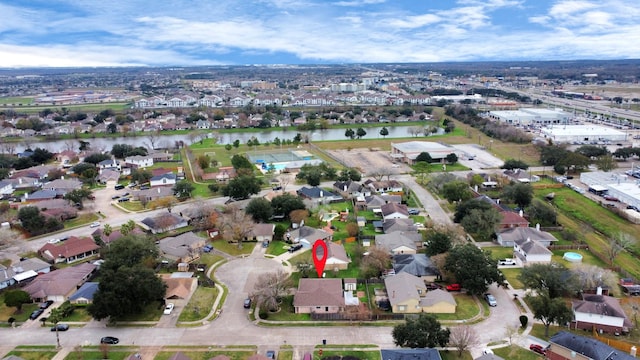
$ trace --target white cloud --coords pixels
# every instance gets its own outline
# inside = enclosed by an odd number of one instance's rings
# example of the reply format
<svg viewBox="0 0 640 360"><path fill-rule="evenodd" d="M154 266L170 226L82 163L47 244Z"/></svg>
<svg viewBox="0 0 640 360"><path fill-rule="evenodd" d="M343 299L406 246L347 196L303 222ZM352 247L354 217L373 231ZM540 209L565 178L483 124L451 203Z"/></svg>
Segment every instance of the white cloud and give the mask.
<svg viewBox="0 0 640 360"><path fill-rule="evenodd" d="M387 1L385 0L353 0L351 1L341 1L332 3L332 5L340 6L345 7L356 7L369 5L385 3Z"/></svg>

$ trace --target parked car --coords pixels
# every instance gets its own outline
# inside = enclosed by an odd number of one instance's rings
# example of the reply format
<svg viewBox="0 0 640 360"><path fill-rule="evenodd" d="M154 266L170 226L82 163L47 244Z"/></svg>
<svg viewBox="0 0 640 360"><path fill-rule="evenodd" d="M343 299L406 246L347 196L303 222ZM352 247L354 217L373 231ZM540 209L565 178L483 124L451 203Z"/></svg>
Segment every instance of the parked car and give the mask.
<svg viewBox="0 0 640 360"><path fill-rule="evenodd" d="M212 251L213 250L213 246L209 244L208 244L203 247L203 252L208 253Z"/></svg>
<svg viewBox="0 0 640 360"><path fill-rule="evenodd" d="M125 188L125 185L121 184L118 184L114 186L115 190L121 190Z"/></svg>
<svg viewBox="0 0 640 360"><path fill-rule="evenodd" d="M420 212L420 210L418 209L409 209L408 212L410 215L418 215Z"/></svg>
<svg viewBox="0 0 640 360"><path fill-rule="evenodd" d="M275 360L276 356L276 354L274 350L268 350L266 353L266 357L267 357L271 359Z"/></svg>
<svg viewBox="0 0 640 360"><path fill-rule="evenodd" d="M509 258L505 258L507 259L502 259L498 261L498 265L516 265L516 263L515 259Z"/></svg>
<svg viewBox="0 0 640 360"><path fill-rule="evenodd" d="M461 285L456 283L457 284L450 284L446 286L446 290L449 291L461 291Z"/></svg>
<svg viewBox="0 0 640 360"><path fill-rule="evenodd" d="M118 202L126 202L130 200L131 199L127 197L123 197L123 198L118 199Z"/></svg>
<svg viewBox="0 0 640 360"><path fill-rule="evenodd" d="M609 201L618 202L619 200L619 199L613 196L609 195L604 195L603 197L604 199Z"/></svg>
<svg viewBox="0 0 640 360"><path fill-rule="evenodd" d="M96 221L97 222L92 222L90 225L91 228L99 227L100 225L100 223Z"/></svg>
<svg viewBox="0 0 640 360"><path fill-rule="evenodd" d="M489 306L494 307L498 306L497 305L497 302L494 296L488 293L487 292L484 296L485 299L489 305Z"/></svg>
<svg viewBox="0 0 640 360"><path fill-rule="evenodd" d="M44 311L43 309L37 309L31 313L29 318L32 320L34 320L38 318Z"/></svg>
<svg viewBox="0 0 640 360"><path fill-rule="evenodd" d="M60 239L54 238L51 239L50 240L49 238L48 243L53 244L55 244L60 242Z"/></svg>
<svg viewBox="0 0 640 360"><path fill-rule="evenodd" d="M40 304L40 309L46 309L51 306L54 302L53 300L48 300Z"/></svg>
<svg viewBox="0 0 640 360"><path fill-rule="evenodd" d="M168 303L165 308L164 311L164 315L170 315L175 306L174 303Z"/></svg>
<svg viewBox="0 0 640 360"><path fill-rule="evenodd" d="M542 345L536 344L531 344L529 348L530 348L530 350L542 355L545 355L546 353L546 347L545 349Z"/></svg>
<svg viewBox="0 0 640 360"><path fill-rule="evenodd" d="M428 283L430 284L426 284L427 291L428 290L432 290L441 289L444 287L436 283Z"/></svg>
<svg viewBox="0 0 640 360"><path fill-rule="evenodd" d="M51 327L51 331L66 331L69 329L69 325L67 324L56 324L55 326Z"/></svg>
<svg viewBox="0 0 640 360"><path fill-rule="evenodd" d="M251 300L250 298L246 298L244 301L243 306L246 310L247 309L251 308Z"/></svg>
<svg viewBox="0 0 640 360"><path fill-rule="evenodd" d="M295 244L291 246L290 246L288 250L291 254L292 253L296 251L299 250L304 246L301 244Z"/></svg>
<svg viewBox="0 0 640 360"><path fill-rule="evenodd" d="M110 344L114 345L119 343L119 339L115 337L110 336L106 336L106 337L101 338L100 343L103 344Z"/></svg>
<svg viewBox="0 0 640 360"><path fill-rule="evenodd" d="M114 195L113 197L112 195L112 200L115 200L120 198L120 196L118 195Z"/></svg>

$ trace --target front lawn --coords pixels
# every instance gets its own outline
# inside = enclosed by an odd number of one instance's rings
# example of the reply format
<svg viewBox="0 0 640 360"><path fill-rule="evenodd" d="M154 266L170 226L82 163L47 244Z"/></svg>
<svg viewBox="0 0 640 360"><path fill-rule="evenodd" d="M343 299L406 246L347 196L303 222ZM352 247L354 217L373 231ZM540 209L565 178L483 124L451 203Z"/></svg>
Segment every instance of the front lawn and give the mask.
<svg viewBox="0 0 640 360"><path fill-rule="evenodd" d="M242 360L246 359L255 354L255 351L239 350L236 351L232 350L211 350L207 351L180 351L188 357L193 360L206 360L210 359L219 355L223 355L227 357L231 360ZM154 360L167 360L171 358L177 351L163 351L156 354Z"/></svg>
<svg viewBox="0 0 640 360"><path fill-rule="evenodd" d="M442 359L443 360L471 360L473 359L471 355L468 351L463 352L461 357L458 357L458 355L457 351L440 350L439 352Z"/></svg>
<svg viewBox="0 0 640 360"><path fill-rule="evenodd" d="M4 293L0 293L0 321L7 321L11 316L18 322L24 322L28 320L31 313L39 307L39 304L35 303L28 304L24 304L22 307L21 313L17 314L15 313L16 309L15 307L6 307L4 300Z"/></svg>
<svg viewBox="0 0 640 360"><path fill-rule="evenodd" d="M513 254L514 252L513 247L492 246L490 247L484 247L483 250L487 250L491 252L491 258L495 260L496 262L501 259L509 258L513 258Z"/></svg>
<svg viewBox="0 0 640 360"><path fill-rule="evenodd" d="M178 321L194 321L204 319L208 315L212 308L218 293L217 289L214 287L208 287L198 286L198 287L186 306L185 306L180 315Z"/></svg>
<svg viewBox="0 0 640 360"><path fill-rule="evenodd" d="M293 305L293 296L291 295L283 298L279 311L273 313L269 312L265 320L284 321L307 321L311 319L309 314L296 314Z"/></svg>
<svg viewBox="0 0 640 360"><path fill-rule="evenodd" d="M334 357L343 358L348 356L357 358L361 360L381 360L381 355L380 351L376 350L363 351L351 350L339 350L330 348L328 349L323 346L322 351L322 355L319 354L318 350L314 351L313 355L313 359L323 359L329 357ZM358 347L358 345L348 346L351 347Z"/></svg>
<svg viewBox="0 0 640 360"><path fill-rule="evenodd" d="M104 359L103 352L93 347L87 350L80 348L80 351L73 351L68 354L65 360L73 360L96 359ZM116 348L110 347L108 351L108 359L113 360L124 360L133 353L133 351L120 349Z"/></svg>
<svg viewBox="0 0 640 360"><path fill-rule="evenodd" d="M96 214L92 213L87 213L89 214L82 214L78 216L75 218L67 220L63 223L65 229L69 229L74 228L80 226L87 225L94 221L100 220L100 219Z"/></svg>
<svg viewBox="0 0 640 360"><path fill-rule="evenodd" d="M512 288L517 289L522 289L524 286L520 280L518 278L521 272L521 268L503 268L499 270L504 274L506 280L508 281Z"/></svg>
<svg viewBox="0 0 640 360"><path fill-rule="evenodd" d="M6 355L7 357L11 355L16 356L22 359L27 360L47 360L52 359L57 353L57 351L53 345L49 348L40 348L28 350L28 349L13 350Z"/></svg>
<svg viewBox="0 0 640 360"><path fill-rule="evenodd" d="M123 322L146 321L158 321L163 313L164 306L158 302L154 301L145 307L141 313L128 315L122 318L117 319L118 322Z"/></svg>
<svg viewBox="0 0 640 360"><path fill-rule="evenodd" d="M472 296L462 293L453 295L457 304L456 308L456 312L453 314L435 314L438 320L465 320L470 319L475 316L479 314L480 310L476 301Z"/></svg>
<svg viewBox="0 0 640 360"><path fill-rule="evenodd" d="M256 242L242 242L241 245L243 247L239 248L239 243L230 243L225 240L217 240L212 243L213 247L218 250L233 256L247 255L251 253L257 244Z"/></svg>
<svg viewBox="0 0 640 360"><path fill-rule="evenodd" d="M289 247L291 245L283 241L277 240L272 240L266 251L266 254L277 256L283 254L287 252Z"/></svg>
<svg viewBox="0 0 640 360"><path fill-rule="evenodd" d="M499 356L505 359L532 360L542 359L542 356L532 351L518 346L512 345L512 346L500 348L493 349L494 354Z"/></svg>

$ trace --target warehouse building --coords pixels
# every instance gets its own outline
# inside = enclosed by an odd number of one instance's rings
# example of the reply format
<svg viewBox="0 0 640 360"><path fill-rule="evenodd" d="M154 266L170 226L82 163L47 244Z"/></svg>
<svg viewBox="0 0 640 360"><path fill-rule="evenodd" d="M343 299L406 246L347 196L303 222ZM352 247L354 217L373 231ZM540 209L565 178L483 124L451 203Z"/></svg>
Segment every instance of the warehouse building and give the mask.
<svg viewBox="0 0 640 360"><path fill-rule="evenodd" d="M521 126L542 125L561 124L565 124L569 122L572 114L559 109L550 110L552 109L530 108L522 108L518 110L496 111L490 111L488 114L489 118L504 123Z"/></svg>
<svg viewBox="0 0 640 360"><path fill-rule="evenodd" d="M640 209L640 179L638 179L623 173L592 171L594 172L583 172L580 176L580 181L591 188L602 194L606 194L616 198L620 201L630 206L633 206Z"/></svg>
<svg viewBox="0 0 640 360"><path fill-rule="evenodd" d="M398 143L391 143L391 156L393 160L409 164L414 164L416 158L420 153L425 152L429 154L434 161L442 160L448 155L452 153L458 155L455 148L434 142L420 141L408 141L410 142Z"/></svg>
<svg viewBox="0 0 640 360"><path fill-rule="evenodd" d="M596 125L560 125L544 127L539 131L544 138L553 140L553 142L558 143L589 144L598 144L602 145L613 142L621 142L626 141L627 135L626 133L613 129Z"/></svg>

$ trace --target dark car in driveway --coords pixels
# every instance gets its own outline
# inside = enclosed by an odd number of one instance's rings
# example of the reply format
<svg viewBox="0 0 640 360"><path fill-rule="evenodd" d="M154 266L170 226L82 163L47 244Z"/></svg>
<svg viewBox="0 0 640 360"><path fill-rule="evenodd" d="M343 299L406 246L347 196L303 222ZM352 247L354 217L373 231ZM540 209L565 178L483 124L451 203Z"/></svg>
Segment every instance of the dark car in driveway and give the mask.
<svg viewBox="0 0 640 360"><path fill-rule="evenodd" d="M119 339L115 337L110 336L106 336L106 337L101 338L100 343L103 344L110 344L114 345L119 343Z"/></svg>
<svg viewBox="0 0 640 360"><path fill-rule="evenodd" d="M244 301L243 306L246 310L247 309L251 308L251 304L252 302L250 298L246 298Z"/></svg>
<svg viewBox="0 0 640 360"><path fill-rule="evenodd" d="M296 251L301 249L304 246L301 244L293 244L295 245L291 245L288 250L291 254L292 253Z"/></svg>
<svg viewBox="0 0 640 360"><path fill-rule="evenodd" d="M40 304L40 309L46 309L51 306L54 302L55 301L49 300L46 301Z"/></svg>
<svg viewBox="0 0 640 360"><path fill-rule="evenodd" d="M31 313L29 318L32 320L34 320L38 318L44 311L44 309L37 309Z"/></svg>

